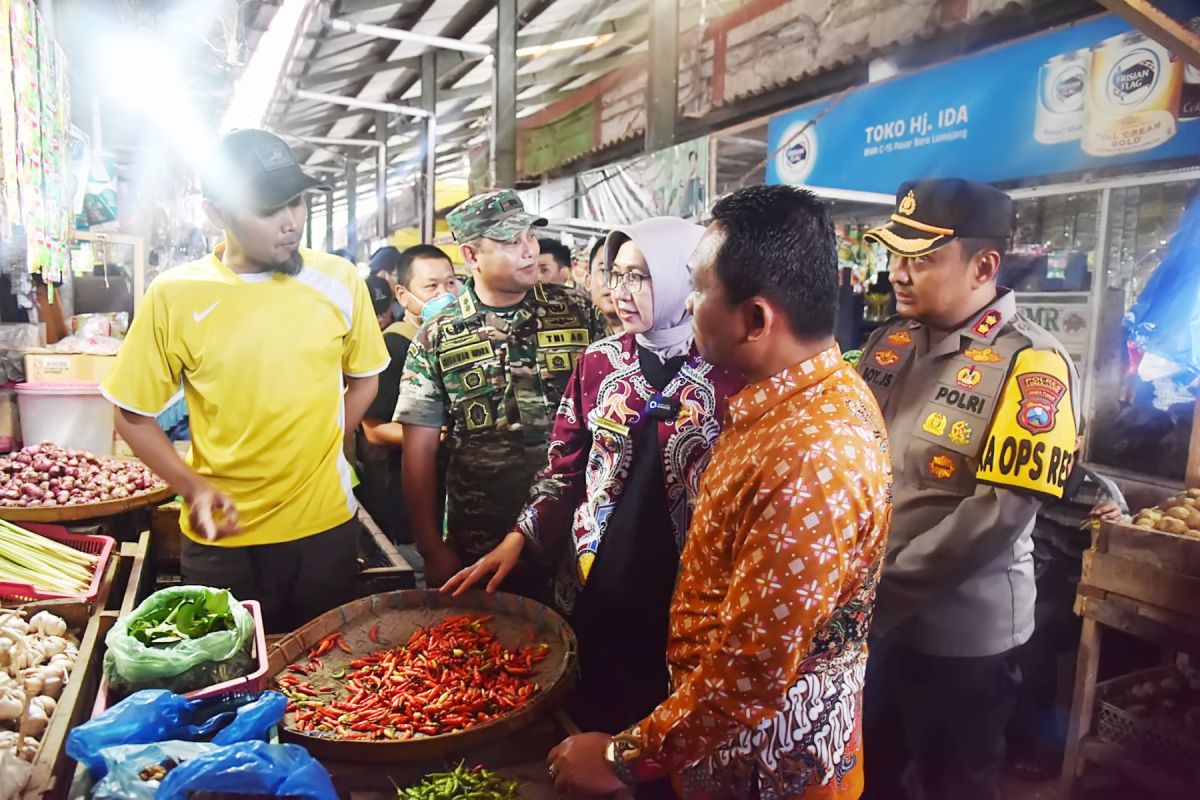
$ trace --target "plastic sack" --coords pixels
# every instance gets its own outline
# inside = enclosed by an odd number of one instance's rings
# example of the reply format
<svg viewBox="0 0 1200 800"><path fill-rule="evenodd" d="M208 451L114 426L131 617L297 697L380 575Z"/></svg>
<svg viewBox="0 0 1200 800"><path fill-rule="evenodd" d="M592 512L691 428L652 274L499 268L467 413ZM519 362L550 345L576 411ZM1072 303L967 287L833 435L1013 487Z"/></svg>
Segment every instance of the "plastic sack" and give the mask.
<svg viewBox="0 0 1200 800"><path fill-rule="evenodd" d="M327 770L299 745L246 742L224 747L183 764L167 775L155 796L158 800L186 800L192 792L212 792L296 797L311 800L337 800L337 795Z"/></svg>
<svg viewBox="0 0 1200 800"><path fill-rule="evenodd" d="M86 767L97 778L105 776L106 768L103 751L115 746L144 744L170 740L198 741L211 738L216 745L225 745L266 737L271 728L283 719L287 703L287 698L278 692L266 691L254 698L243 695L221 698L191 700L164 690L145 690L137 692L69 732L66 748L68 755Z"/></svg>
<svg viewBox="0 0 1200 800"><path fill-rule="evenodd" d="M157 765L168 768L167 774L181 764L220 749L219 745L207 743L173 740L148 744L123 745L105 748L101 753L107 769L106 777L95 786L92 793L93 800L153 800L161 783L161 779L143 779L144 770Z"/></svg>
<svg viewBox="0 0 1200 800"><path fill-rule="evenodd" d="M288 701L283 694L273 691L264 691L254 700L237 708L235 717L212 738L214 744L225 745L254 740L264 740L272 727L280 723L284 718Z"/></svg>
<svg viewBox="0 0 1200 800"><path fill-rule="evenodd" d="M1146 284L1135 303L1126 314L1124 324L1128 336L1141 351L1151 353L1188 371L1176 377L1176 381L1187 384L1200 370L1200 196L1187 208L1162 260Z"/></svg>
<svg viewBox="0 0 1200 800"><path fill-rule="evenodd" d="M106 637L106 652L103 665L111 687L119 693L142 688L161 688L183 693L242 677L254 670L250 654L255 626L251 614L226 591L195 586L183 586L161 590L151 595L129 615L118 620ZM185 600L224 594L227 598L235 629L216 631L198 638L161 646L146 646L129 633L130 625L139 619Z"/></svg>
<svg viewBox="0 0 1200 800"><path fill-rule="evenodd" d="M102 777L107 771L101 751L109 746L148 743L172 739L190 738L187 734L188 724L193 712L193 703L182 696L163 690L139 691L69 732L66 749L69 756L85 766L95 777Z"/></svg>

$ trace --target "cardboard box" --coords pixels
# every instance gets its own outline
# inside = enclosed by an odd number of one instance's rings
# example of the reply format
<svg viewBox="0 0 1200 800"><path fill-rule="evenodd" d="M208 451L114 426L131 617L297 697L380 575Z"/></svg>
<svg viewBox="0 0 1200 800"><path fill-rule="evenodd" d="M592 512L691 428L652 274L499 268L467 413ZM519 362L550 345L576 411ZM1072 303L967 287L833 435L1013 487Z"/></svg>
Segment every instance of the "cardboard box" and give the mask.
<svg viewBox="0 0 1200 800"><path fill-rule="evenodd" d="M116 356L70 353L62 353L40 350L28 351L25 356L26 381L32 383L83 383L98 384L107 376L115 362Z"/></svg>

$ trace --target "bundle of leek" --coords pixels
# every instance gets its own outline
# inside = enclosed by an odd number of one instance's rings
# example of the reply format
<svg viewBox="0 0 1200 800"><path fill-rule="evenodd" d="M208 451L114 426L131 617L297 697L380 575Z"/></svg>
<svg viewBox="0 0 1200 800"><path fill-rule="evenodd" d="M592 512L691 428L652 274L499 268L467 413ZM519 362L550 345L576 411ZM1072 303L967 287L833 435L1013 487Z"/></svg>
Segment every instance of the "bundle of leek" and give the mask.
<svg viewBox="0 0 1200 800"><path fill-rule="evenodd" d="M0 520L0 581L32 585L37 591L67 595L86 595L94 575L98 559L94 556L82 552L43 536L26 530L6 521Z"/></svg>

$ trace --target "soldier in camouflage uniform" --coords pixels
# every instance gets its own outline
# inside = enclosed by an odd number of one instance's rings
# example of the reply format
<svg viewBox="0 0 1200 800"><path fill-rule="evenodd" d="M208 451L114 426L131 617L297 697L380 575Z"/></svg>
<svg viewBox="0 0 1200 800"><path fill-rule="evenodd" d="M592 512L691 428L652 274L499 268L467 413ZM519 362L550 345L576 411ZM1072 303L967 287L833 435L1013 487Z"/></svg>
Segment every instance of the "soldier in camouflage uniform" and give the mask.
<svg viewBox="0 0 1200 800"><path fill-rule="evenodd" d="M547 221L527 213L514 191L502 190L475 196L448 213L448 223L472 274L458 301L421 328L408 353L395 419L405 425L404 492L416 544L426 562L426 584L434 588L497 545L513 528L536 472L544 466L551 424L576 361L590 341L589 310L578 294L563 287L537 283L538 243L530 229ZM435 511L437 504L436 458L443 426L448 454L445 539ZM543 588L531 569L514 572L504 589L533 595Z"/></svg>

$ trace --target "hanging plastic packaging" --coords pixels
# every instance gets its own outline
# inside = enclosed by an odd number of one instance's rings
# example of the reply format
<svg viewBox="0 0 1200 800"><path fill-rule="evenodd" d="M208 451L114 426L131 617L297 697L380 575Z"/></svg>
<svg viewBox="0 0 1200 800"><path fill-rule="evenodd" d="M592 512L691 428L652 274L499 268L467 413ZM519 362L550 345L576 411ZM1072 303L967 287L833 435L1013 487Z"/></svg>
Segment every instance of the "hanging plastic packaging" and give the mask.
<svg viewBox="0 0 1200 800"><path fill-rule="evenodd" d="M1184 372L1175 376L1176 381L1186 385L1200 372L1200 197L1196 197L1184 212L1178 229L1168 246L1166 254L1134 304L1125 315L1124 325L1129 339L1142 351L1153 354L1180 367Z"/></svg>

